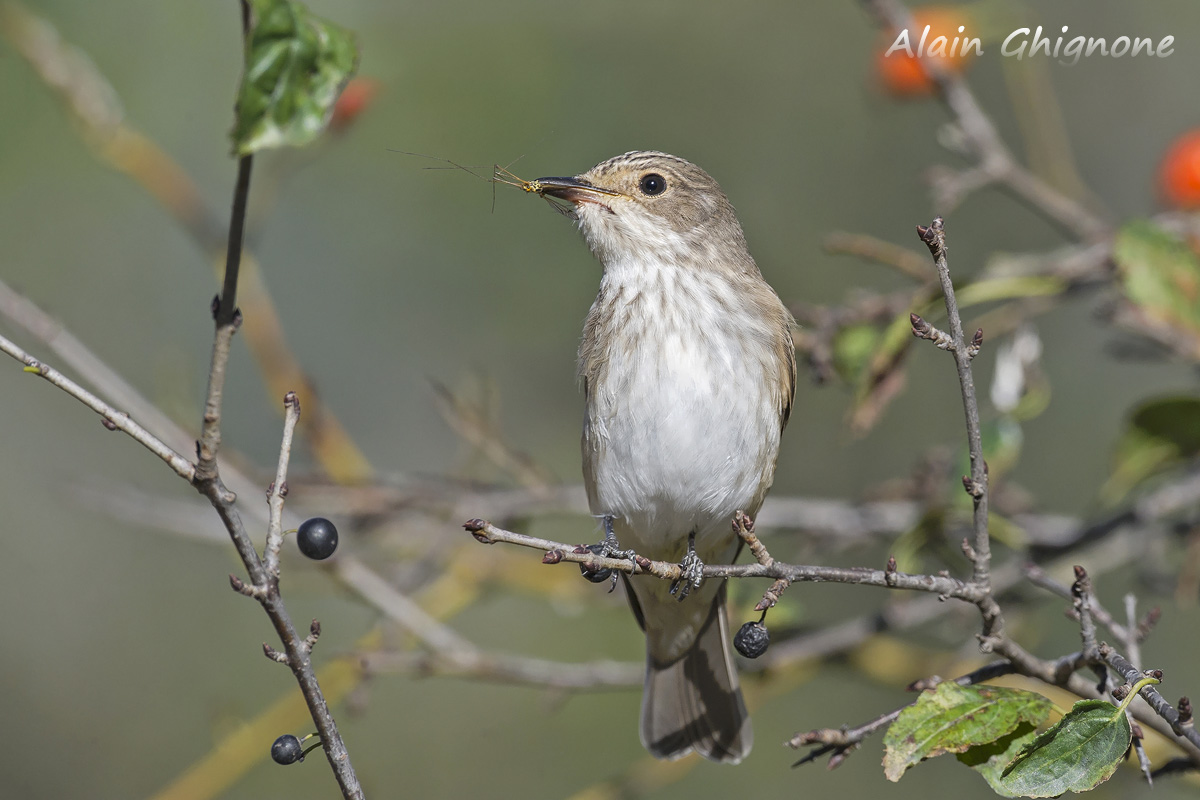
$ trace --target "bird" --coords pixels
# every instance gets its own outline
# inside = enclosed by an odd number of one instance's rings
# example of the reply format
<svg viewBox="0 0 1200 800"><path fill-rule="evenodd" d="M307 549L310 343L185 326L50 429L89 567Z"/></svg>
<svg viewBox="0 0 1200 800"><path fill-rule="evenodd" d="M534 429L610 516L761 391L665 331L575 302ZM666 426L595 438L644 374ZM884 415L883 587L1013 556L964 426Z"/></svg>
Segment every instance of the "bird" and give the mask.
<svg viewBox="0 0 1200 800"><path fill-rule="evenodd" d="M632 554L685 565L688 580L682 590L650 575L624 574L629 602L646 638L646 671L640 719L640 741L653 756L672 761L694 751L713 762L738 763L750 753L754 736L731 653L724 580L699 580L700 563L733 564L742 545L733 527L735 513L756 514L773 482L781 438L791 413L797 377L791 313L757 268L732 205L713 177L688 160L658 151L631 151L604 161L574 177L545 177L527 184L573 219L603 270L598 293L586 317L577 363L586 402L581 440L584 480L591 513L605 522L605 554Z"/></svg>

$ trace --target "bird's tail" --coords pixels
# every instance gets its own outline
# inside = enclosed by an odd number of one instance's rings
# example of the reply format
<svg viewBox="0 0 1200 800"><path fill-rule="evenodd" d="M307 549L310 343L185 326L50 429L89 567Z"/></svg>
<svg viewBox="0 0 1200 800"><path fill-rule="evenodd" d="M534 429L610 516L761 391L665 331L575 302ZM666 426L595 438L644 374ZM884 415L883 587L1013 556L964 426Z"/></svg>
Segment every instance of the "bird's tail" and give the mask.
<svg viewBox="0 0 1200 800"><path fill-rule="evenodd" d="M714 599L708 616L693 645L680 657L670 663L659 663L648 655L641 716L641 741L655 757L674 760L694 751L709 760L734 764L740 762L751 750L753 739L752 729L740 689L730 647L724 585Z"/></svg>

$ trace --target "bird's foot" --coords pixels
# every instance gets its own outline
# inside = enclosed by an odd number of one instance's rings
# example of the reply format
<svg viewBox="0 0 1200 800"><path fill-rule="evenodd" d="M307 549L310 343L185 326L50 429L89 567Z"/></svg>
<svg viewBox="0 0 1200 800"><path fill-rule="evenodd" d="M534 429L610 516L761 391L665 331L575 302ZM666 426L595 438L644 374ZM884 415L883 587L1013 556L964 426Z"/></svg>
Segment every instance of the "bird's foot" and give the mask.
<svg viewBox="0 0 1200 800"><path fill-rule="evenodd" d="M670 595L677 595L677 600L682 601L687 597L692 589L700 588L703 578L702 571L704 564L696 552L695 547L695 532L689 534L688 549L680 564L682 573L680 578L673 583L670 589Z"/></svg>
<svg viewBox="0 0 1200 800"><path fill-rule="evenodd" d="M588 550L603 558L627 559L634 563L635 550L620 549L613 526L614 519L613 515L605 515L602 520L606 538L599 543L587 546ZM611 580L610 593L616 588L618 577L616 572L610 569L590 569L585 565L580 564L580 569L585 578L594 583L601 583L607 580Z"/></svg>

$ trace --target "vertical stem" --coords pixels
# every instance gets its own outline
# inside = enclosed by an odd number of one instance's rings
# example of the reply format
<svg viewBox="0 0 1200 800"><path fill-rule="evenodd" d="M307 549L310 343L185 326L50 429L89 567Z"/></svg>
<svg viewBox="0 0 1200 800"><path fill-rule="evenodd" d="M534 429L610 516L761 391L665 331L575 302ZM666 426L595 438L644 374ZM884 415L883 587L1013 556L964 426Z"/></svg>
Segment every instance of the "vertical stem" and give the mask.
<svg viewBox="0 0 1200 800"><path fill-rule="evenodd" d="M253 155L245 155L240 158L231 214L231 221L227 245L226 262L223 284L218 310L215 315L217 326L229 325L234 321L238 278L244 241L245 221L253 159Z"/></svg>
<svg viewBox="0 0 1200 800"><path fill-rule="evenodd" d="M981 605L985 623L984 635L989 636L998 633L1002 623L998 607L991 598L990 541L988 526L988 481L987 466L983 457L981 429L976 392L970 365L971 361L948 267L944 222L939 216L928 228L918 225L918 233L931 252L945 299L951 336L954 344L953 350L961 391L965 416L971 470L969 490L974 502L973 581L991 601Z"/></svg>

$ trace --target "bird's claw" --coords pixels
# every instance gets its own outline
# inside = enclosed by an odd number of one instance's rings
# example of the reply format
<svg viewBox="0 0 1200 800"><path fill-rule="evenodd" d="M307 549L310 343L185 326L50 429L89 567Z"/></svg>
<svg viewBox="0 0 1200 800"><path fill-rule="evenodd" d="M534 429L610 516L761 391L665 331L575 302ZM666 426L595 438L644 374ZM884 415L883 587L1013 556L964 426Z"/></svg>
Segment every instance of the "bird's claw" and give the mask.
<svg viewBox="0 0 1200 800"><path fill-rule="evenodd" d="M588 550L602 558L628 559L637 566L634 558L636 554L634 550L620 548L613 526L614 516L605 514L603 521L605 536L604 540L600 543L587 546ZM618 576L616 571L609 569L592 570L581 564L579 569L590 582L601 583L607 580L611 580L609 592L614 591L617 585Z"/></svg>
<svg viewBox="0 0 1200 800"><path fill-rule="evenodd" d="M688 548L680 564L681 570L681 577L673 583L670 589L670 595L677 595L677 600L682 601L689 595L691 590L699 588L703 579L702 571L704 564L696 552L695 547L695 533L689 534Z"/></svg>

